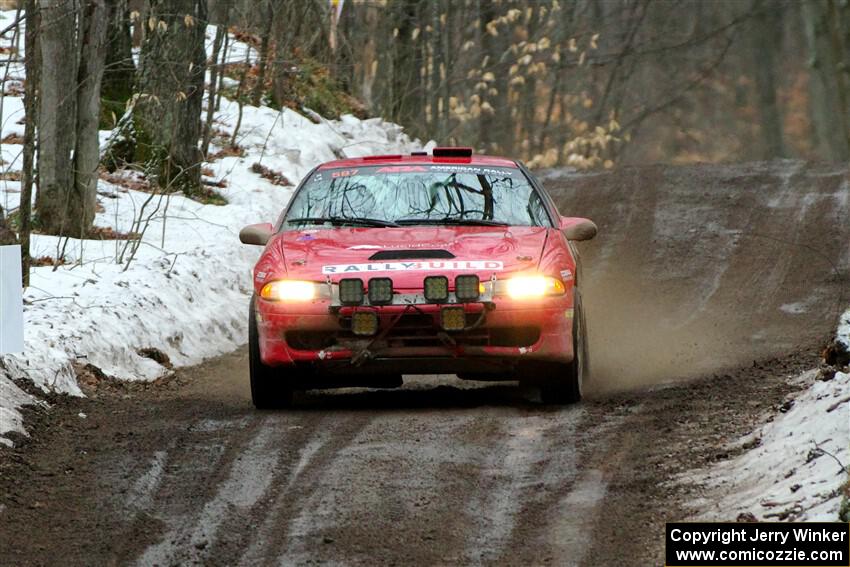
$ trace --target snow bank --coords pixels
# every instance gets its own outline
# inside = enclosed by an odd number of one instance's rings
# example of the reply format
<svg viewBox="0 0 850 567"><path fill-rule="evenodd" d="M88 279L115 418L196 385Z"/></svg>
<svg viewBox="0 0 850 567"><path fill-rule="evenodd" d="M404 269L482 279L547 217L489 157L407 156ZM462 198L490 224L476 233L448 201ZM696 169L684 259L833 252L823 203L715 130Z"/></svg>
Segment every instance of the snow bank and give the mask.
<svg viewBox="0 0 850 567"><path fill-rule="evenodd" d="M104 210L97 214L95 225L127 233L147 202L142 217L150 217L140 248L127 268L128 252L122 253L123 241L102 240L64 241L50 236L34 235L31 255L57 257L63 249L67 266L34 268L25 295L25 353L0 357L0 442L10 444L1 435L10 431L24 432L18 407L36 401L9 380L26 377L43 390L81 395L71 363L93 363L107 374L126 380L152 380L167 372L159 363L138 354L137 350L153 346L165 352L176 366L189 365L234 349L247 341L247 307L251 289L250 269L260 250L238 242L238 229L247 224L275 220L295 187L275 185L250 169L257 162L296 183L315 165L335 158L417 150L420 144L409 139L399 126L379 119L360 120L350 115L316 124L294 111L245 106L237 141L245 155L224 157L205 165L208 180L225 182L226 187L215 189L229 201L225 206L205 205L178 195L163 198L129 188L127 184L100 182L98 199ZM238 106L224 98L214 127L230 133L236 124ZM2 136L19 129L20 98L5 97L5 107L17 116L4 115ZM19 182L0 182L0 203L8 209L19 206ZM7 169L21 146L2 146Z"/></svg>
<svg viewBox="0 0 850 567"><path fill-rule="evenodd" d="M840 490L847 478L850 464L850 374L838 372L830 381L820 381L818 372L813 370L797 378L806 387L793 399L793 404L787 412L778 414L771 422L738 443L757 443L754 448L734 458L684 478L685 482L702 484L707 490L705 496L691 503L699 520L733 520L741 513L752 513L758 520L819 521L837 521L841 498ZM842 316L838 334L839 341L850 344L850 309Z"/></svg>

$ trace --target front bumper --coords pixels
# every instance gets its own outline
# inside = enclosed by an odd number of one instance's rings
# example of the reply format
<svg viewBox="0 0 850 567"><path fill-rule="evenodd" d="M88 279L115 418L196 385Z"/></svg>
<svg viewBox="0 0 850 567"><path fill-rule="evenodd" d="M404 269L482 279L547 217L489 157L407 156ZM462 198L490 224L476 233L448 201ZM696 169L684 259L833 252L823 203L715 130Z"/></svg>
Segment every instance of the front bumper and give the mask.
<svg viewBox="0 0 850 567"><path fill-rule="evenodd" d="M256 307L261 359L269 366L308 365L326 373L399 372L409 374L452 373L495 374L512 371L519 362L527 360L569 362L573 359L572 343L573 291L570 287L565 295L533 300L512 300L506 297L486 297L487 301L463 304L468 324L464 331L446 332L440 326L440 304L392 305L367 308L377 313L380 329L374 337L355 336L350 329L351 313L358 308L336 306L331 300L318 300L305 304L287 304L256 299Z"/></svg>

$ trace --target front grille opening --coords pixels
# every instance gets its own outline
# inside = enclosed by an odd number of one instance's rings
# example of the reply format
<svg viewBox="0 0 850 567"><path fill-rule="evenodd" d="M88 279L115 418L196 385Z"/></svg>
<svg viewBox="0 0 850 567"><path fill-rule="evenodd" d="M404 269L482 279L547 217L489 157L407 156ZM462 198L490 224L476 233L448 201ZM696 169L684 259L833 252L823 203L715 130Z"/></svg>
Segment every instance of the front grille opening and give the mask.
<svg viewBox="0 0 850 567"><path fill-rule="evenodd" d="M494 328L490 329L490 346L513 347L528 347L533 345L539 341L540 337L540 328L528 326L526 327L516 327Z"/></svg>
<svg viewBox="0 0 850 567"><path fill-rule="evenodd" d="M336 345L336 336L338 333L326 331L313 331L299 330L297 331L287 331L285 334L285 339L287 343L291 348L299 350L321 350Z"/></svg>
<svg viewBox="0 0 850 567"><path fill-rule="evenodd" d="M394 260L403 260L407 259L411 260L432 259L454 259L456 256L447 250L437 249L417 249L413 250L382 250L370 256L369 260L373 261Z"/></svg>
<svg viewBox="0 0 850 567"><path fill-rule="evenodd" d="M392 329L375 346L379 348L388 347L407 347L446 346L437 333L444 333L439 327L439 323L432 315L412 313L404 315ZM473 346L518 347L530 347L540 340L540 328L529 326L489 328L485 326L463 332L448 333L458 345ZM285 338L290 347L299 350L321 350L337 346L342 347L363 347L363 340L371 337L358 337L351 332L351 318L340 318L340 330L326 330L316 331L298 330L286 331ZM467 313L467 325L473 325L479 314Z"/></svg>

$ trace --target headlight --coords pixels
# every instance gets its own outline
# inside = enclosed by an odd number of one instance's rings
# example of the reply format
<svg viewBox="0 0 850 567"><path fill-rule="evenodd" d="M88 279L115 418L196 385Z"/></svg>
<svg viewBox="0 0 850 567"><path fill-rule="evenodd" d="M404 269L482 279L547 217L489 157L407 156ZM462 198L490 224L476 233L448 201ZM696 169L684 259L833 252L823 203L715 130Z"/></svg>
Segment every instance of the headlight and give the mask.
<svg viewBox="0 0 850 567"><path fill-rule="evenodd" d="M563 282L556 278L545 276L517 276L507 280L504 285L504 289L508 296L514 299L522 299L537 298L554 295L563 295L566 291Z"/></svg>
<svg viewBox="0 0 850 567"><path fill-rule="evenodd" d="M260 294L261 298L271 301L279 301L292 302L309 301L326 294L319 288L326 288L326 285L308 281L292 280L277 280L265 284L261 290Z"/></svg>

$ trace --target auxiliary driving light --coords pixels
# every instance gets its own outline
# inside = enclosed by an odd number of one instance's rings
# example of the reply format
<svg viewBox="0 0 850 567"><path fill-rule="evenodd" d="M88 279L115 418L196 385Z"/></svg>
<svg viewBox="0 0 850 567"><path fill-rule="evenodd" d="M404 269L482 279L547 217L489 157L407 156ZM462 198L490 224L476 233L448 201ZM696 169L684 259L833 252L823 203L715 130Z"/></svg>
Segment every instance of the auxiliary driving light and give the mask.
<svg viewBox="0 0 850 567"><path fill-rule="evenodd" d="M340 302L344 305L360 305L363 301L364 296L363 281L357 278L344 278L339 281L339 296Z"/></svg>
<svg viewBox="0 0 850 567"><path fill-rule="evenodd" d="M458 331L463 330L466 326L466 315L463 307L445 307L441 309L441 325L444 330L449 331Z"/></svg>
<svg viewBox="0 0 850 567"><path fill-rule="evenodd" d="M460 275L455 278L455 293L458 299L462 301L474 301L478 299L481 291L480 281L477 275Z"/></svg>
<svg viewBox="0 0 850 567"><path fill-rule="evenodd" d="M369 280L368 289L369 303L377 305L392 303L393 293L393 284L391 278L373 278Z"/></svg>
<svg viewBox="0 0 850 567"><path fill-rule="evenodd" d="M424 279L424 296L429 301L438 303L447 301L449 293L448 288L448 279L444 276L429 276Z"/></svg>
<svg viewBox="0 0 850 567"><path fill-rule="evenodd" d="M351 323L351 330L355 335L364 336L376 335L378 328L378 318L376 313L369 311L357 311L353 313Z"/></svg>

